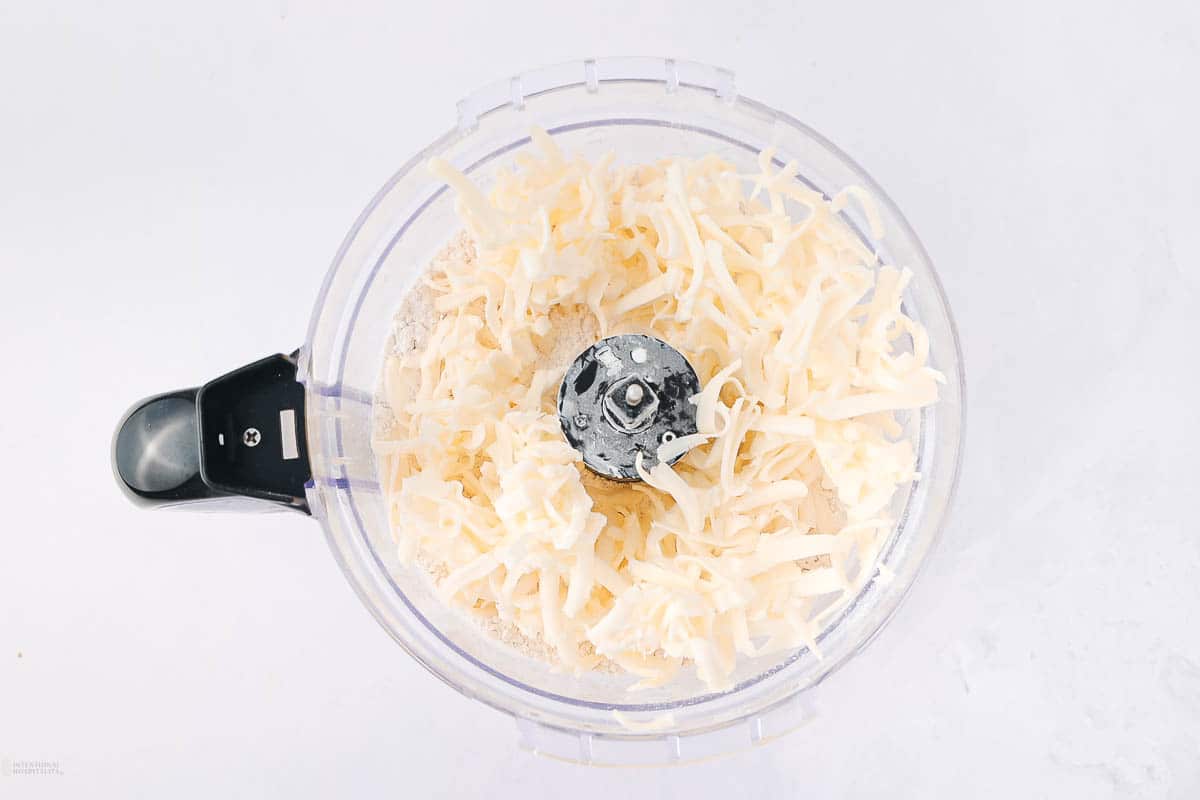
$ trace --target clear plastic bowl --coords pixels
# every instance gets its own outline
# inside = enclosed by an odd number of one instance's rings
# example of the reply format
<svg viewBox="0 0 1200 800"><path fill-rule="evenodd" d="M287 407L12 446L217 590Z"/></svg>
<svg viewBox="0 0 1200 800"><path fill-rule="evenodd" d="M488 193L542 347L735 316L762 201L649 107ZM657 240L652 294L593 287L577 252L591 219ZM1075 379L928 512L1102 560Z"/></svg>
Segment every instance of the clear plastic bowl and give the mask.
<svg viewBox="0 0 1200 800"><path fill-rule="evenodd" d="M865 172L825 139L788 115L738 95L730 72L692 63L658 59L617 59L577 62L534 71L491 85L458 103L458 125L405 164L373 199L343 242L320 292L300 359L299 377L305 386L310 460L314 478L307 497L345 574L378 621L401 646L439 678L463 693L517 718L525 743L541 753L588 763L663 763L700 758L771 738L802 722L806 692L865 646L898 608L943 525L957 479L964 409L960 349L945 297L925 250L897 208ZM486 636L477 625L440 602L419 570L398 564L370 445L373 398L396 307L440 247L460 228L450 191L423 168L430 156L441 156L483 184L528 144L531 125L545 128L565 150L596 158L611 150L626 163L716 153L750 173L760 150L773 145L780 164L795 159L801 164L800 179L829 196L849 183L864 186L876 196L888 235L878 243L859 233L884 262L908 267L916 274L905 297L906 311L929 330L932 365L948 377L940 402L907 420L917 448L919 480L897 495L894 511L898 523L880 557L894 575L889 582L872 581L821 637L822 658L806 650L741 662L731 690L712 694L689 671L665 688L630 693L631 676L593 673L581 677L558 672ZM860 233L869 229L855 210L845 216Z"/></svg>

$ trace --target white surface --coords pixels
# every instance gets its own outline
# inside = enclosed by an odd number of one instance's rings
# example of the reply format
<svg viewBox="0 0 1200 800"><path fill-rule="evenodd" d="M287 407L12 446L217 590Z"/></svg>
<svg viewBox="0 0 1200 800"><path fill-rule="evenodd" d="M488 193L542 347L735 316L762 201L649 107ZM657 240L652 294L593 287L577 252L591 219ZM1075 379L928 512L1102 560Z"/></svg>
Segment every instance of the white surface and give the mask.
<svg viewBox="0 0 1200 800"><path fill-rule="evenodd" d="M0 416L6 512L0 548L0 759L59 761L64 776L0 776L0 797L554 796L571 798L780 796L1195 797L1200 790L1200 529L1197 518L1200 195L1200 14L1193 3L882 4L871 14L855 3L734 10L721 2L550 4L383 3L334 14L308 3L4 4L0 16L0 262L0 341L9 360ZM519 751L512 721L455 694L411 662L372 621L344 582L315 525L290 515L247 517L135 512L116 491L107 466L111 427L130 401L158 390L194 384L260 355L299 344L322 273L356 214L393 168L453 122L453 101L478 85L520 69L592 54L670 54L734 68L741 92L792 112L836 141L878 178L907 213L940 268L964 335L969 381L968 459L955 516L942 544L900 615L870 650L818 689L819 717L801 732L748 753L674 771L592 770L550 762Z"/></svg>

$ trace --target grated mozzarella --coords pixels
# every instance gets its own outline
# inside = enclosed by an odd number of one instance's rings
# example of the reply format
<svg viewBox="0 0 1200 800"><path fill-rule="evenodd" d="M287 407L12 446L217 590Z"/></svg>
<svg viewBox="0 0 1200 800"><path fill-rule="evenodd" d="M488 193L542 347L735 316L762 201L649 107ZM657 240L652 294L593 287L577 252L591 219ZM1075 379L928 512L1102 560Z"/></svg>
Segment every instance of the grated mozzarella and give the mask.
<svg viewBox="0 0 1200 800"><path fill-rule="evenodd" d="M914 453L897 415L936 402L941 376L927 365L929 337L900 305L910 273L882 265L838 213L853 199L862 208L873 238L883 236L881 217L867 191L848 186L828 200L796 180L795 162L776 170L770 150L760 155L758 174L744 176L716 156L620 166L612 156L593 162L564 154L545 131L533 131L533 146L485 192L447 162L435 159L429 168L456 192L458 213L478 252L471 264L451 261L427 279L435 319L422 343L386 358L382 386L390 424L373 443L400 557L446 568L437 586L448 603L505 623L553 648L562 667L581 672L605 659L640 679L635 688L662 686L688 663L712 690L730 686L738 658L809 646L868 580L891 578L876 556L893 526L887 512L898 487L914 480ZM598 333L648 332L674 345L697 367L703 389L695 396L699 433L666 443L636 464L644 484L612 484L589 474L561 434L554 394L567 365L547 359L563 315L587 316Z"/></svg>

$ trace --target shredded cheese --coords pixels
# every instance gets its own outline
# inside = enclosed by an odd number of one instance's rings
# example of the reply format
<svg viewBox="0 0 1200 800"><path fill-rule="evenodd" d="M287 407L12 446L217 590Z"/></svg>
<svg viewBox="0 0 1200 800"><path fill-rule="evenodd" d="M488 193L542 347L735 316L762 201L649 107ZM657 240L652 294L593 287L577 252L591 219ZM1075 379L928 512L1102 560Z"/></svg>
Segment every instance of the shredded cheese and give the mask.
<svg viewBox="0 0 1200 800"><path fill-rule="evenodd" d="M487 194L451 165L436 159L430 169L456 191L458 211L478 253L471 264L450 262L426 279L437 317L422 344L386 359L382 384L390 425L378 435L375 450L400 557L445 566L438 588L449 603L507 624L552 647L562 667L581 672L606 659L638 678L637 687L662 686L690 663L710 689L728 688L739 658L816 645L820 632L869 580L891 578L876 556L893 525L887 511L898 487L913 479L914 453L896 414L936 402L941 375L927 365L928 336L900 305L910 274L877 261L838 213L852 200L861 205L873 237L883 236L882 221L867 191L847 186L830 201L795 180L796 164L775 171L770 151L759 156L759 173L746 176L715 156L633 165L567 156L544 131L532 132L537 153L520 154L517 169L499 173ZM589 474L561 434L554 393L567 365L545 359L563 313L589 317L598 335L645 331L683 351L702 377L696 397L699 433L662 444L654 466L636 465L643 484L612 484Z"/></svg>

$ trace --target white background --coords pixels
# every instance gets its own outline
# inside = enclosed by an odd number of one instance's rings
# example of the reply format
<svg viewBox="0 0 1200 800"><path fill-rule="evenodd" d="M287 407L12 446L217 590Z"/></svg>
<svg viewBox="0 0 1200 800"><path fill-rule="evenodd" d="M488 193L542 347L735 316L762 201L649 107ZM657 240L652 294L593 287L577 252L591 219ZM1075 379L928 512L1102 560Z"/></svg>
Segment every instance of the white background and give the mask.
<svg viewBox="0 0 1200 800"><path fill-rule="evenodd" d="M0 492L0 758L58 760L64 776L0 776L0 798L51 797L814 797L1196 797L1200 790L1200 493L1197 350L1200 345L1200 15L1194 2L1012 3L550 2L330 4L277 1L188 3L4 3L0 8L0 336L5 368L0 403ZM293 515L227 516L137 512L116 491L108 466L109 435L120 414L136 397L201 382L260 356L299 345L322 274L361 207L399 164L454 122L454 102L477 86L526 68L594 55L670 55L733 68L740 92L791 112L833 139L869 170L903 208L939 266L961 328L969 378L968 456L957 507L943 541L900 615L868 651L818 689L816 721L769 746L702 765L665 771L589 769L551 762L519 750L513 722L446 689L393 644L351 594L315 524Z"/></svg>

